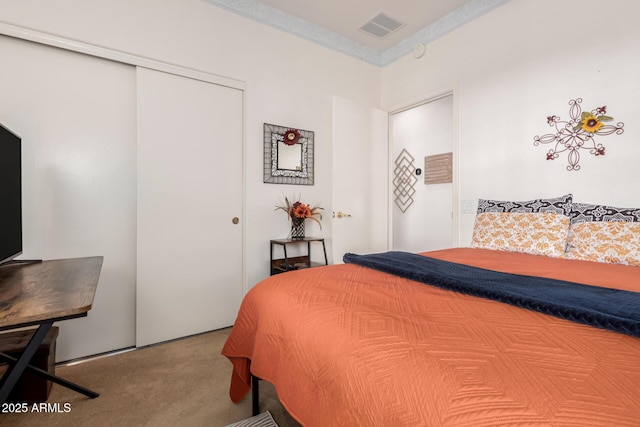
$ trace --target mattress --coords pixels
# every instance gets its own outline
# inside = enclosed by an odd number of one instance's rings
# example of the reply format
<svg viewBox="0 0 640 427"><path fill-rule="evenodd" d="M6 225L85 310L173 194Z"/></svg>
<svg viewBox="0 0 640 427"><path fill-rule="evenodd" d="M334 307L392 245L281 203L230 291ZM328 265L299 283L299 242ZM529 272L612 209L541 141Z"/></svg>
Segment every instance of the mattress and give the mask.
<svg viewBox="0 0 640 427"><path fill-rule="evenodd" d="M290 414L305 426L463 426L532 425L637 426L640 415L640 339L623 333L597 328L496 301L450 291L353 264L343 264L285 273L263 280L247 294L222 352L233 363L230 396L236 403L249 392L251 373L274 384L280 400ZM640 292L640 269L636 267L469 248L460 248L420 254L425 256L507 273L551 278L595 286Z"/></svg>

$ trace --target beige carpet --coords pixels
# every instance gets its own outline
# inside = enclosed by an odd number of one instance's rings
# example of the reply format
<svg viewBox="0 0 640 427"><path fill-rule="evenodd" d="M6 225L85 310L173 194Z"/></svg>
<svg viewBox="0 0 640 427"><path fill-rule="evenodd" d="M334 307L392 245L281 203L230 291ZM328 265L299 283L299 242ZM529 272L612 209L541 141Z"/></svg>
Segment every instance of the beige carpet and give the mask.
<svg viewBox="0 0 640 427"><path fill-rule="evenodd" d="M231 363L220 352L230 328L111 356L95 359L71 366L58 366L56 370L57 375L100 393L99 398L91 399L55 384L49 398L49 403L59 403L62 411L65 403L70 404L70 412L52 413L0 414L0 426L30 426L111 426L223 426L251 416L251 398L249 394L240 404L232 404L228 394L231 369ZM274 388L268 383L263 381L260 388L261 402L261 411L269 410L280 427L296 427L300 426L286 412L278 401Z"/></svg>

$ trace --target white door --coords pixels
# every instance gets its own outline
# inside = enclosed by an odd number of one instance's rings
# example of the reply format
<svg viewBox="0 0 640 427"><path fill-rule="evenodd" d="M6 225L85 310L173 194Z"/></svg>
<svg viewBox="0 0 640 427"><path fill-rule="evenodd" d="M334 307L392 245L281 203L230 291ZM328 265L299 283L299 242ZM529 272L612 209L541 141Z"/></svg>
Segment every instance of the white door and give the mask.
<svg viewBox="0 0 640 427"><path fill-rule="evenodd" d="M243 240L242 207L243 195L243 93L239 90L138 67L137 74L138 113L137 190L138 207L137 218L137 347L229 326L234 322L242 296Z"/></svg>
<svg viewBox="0 0 640 427"><path fill-rule="evenodd" d="M394 163L404 151L414 158L413 167L421 170L420 175L413 173L413 192L404 187L403 194L411 194L411 203L399 203L407 210L403 211L395 202L392 211L392 249L415 252L449 248L454 245L453 218L453 183L425 184L425 157L440 154L453 152L453 94L448 94L407 110L392 114L390 120L392 147L392 159ZM397 178L396 180L403 186L409 185ZM405 168L397 168L401 174Z"/></svg>
<svg viewBox="0 0 640 427"><path fill-rule="evenodd" d="M383 111L359 104L351 100L334 96L333 101L333 137L332 148L333 158L332 239L332 246L333 263L341 263L344 252L369 253L386 251L388 247L388 114Z"/></svg>

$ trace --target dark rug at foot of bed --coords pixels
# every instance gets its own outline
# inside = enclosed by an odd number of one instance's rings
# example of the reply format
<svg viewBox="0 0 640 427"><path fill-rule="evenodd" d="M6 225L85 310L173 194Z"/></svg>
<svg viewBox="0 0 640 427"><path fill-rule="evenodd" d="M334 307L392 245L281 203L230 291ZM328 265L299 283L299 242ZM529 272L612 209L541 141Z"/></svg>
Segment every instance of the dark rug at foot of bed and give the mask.
<svg viewBox="0 0 640 427"><path fill-rule="evenodd" d="M224 427L278 427L278 426L271 415L269 410L258 415L230 424Z"/></svg>

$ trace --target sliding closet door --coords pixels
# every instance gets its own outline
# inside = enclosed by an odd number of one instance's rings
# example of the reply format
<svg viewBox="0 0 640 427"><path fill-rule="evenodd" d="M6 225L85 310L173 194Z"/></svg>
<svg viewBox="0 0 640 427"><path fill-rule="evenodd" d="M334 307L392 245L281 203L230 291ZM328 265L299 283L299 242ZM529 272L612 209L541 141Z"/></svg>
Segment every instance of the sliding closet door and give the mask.
<svg viewBox="0 0 640 427"><path fill-rule="evenodd" d="M152 70L137 68L138 138L137 176L138 206L137 219L137 345L141 346L229 326L234 322L242 296L242 267L243 133L243 91Z"/></svg>
<svg viewBox="0 0 640 427"><path fill-rule="evenodd" d="M60 330L56 350L57 362L133 346L135 342L135 230L136 222L135 179L136 134L135 123L135 67L0 35L0 51L2 58L0 69L0 122L22 137L23 206L23 259L53 259L101 255L104 260L94 303L87 317L58 323Z"/></svg>

